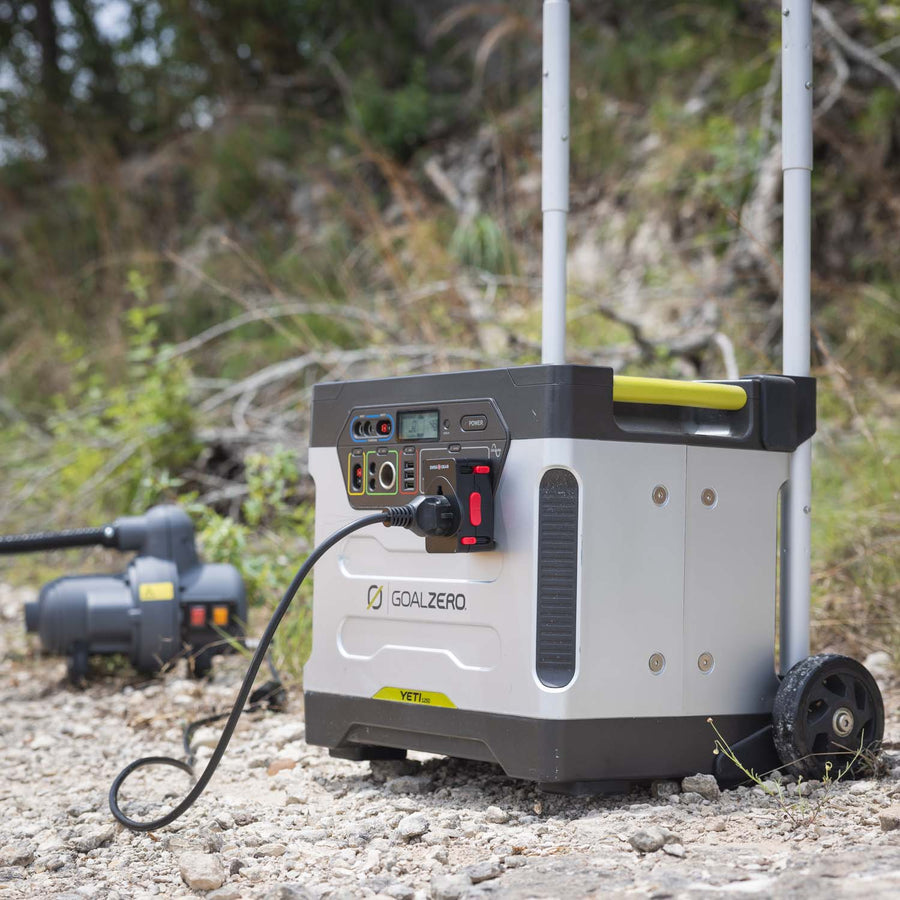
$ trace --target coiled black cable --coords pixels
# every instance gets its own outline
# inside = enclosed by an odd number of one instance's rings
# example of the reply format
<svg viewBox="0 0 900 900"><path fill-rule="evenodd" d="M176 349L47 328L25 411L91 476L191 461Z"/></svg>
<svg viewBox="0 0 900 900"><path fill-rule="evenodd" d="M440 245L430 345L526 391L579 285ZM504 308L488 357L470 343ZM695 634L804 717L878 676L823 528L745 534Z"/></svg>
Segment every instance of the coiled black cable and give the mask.
<svg viewBox="0 0 900 900"><path fill-rule="evenodd" d="M190 762L163 756L146 757L135 760L123 769L115 778L109 791L109 807L115 819L130 830L143 832L152 831L172 823L191 807L208 785L229 743L252 689L253 684L275 632L294 598L300 586L316 563L326 551L353 532L373 524L382 523L392 526L397 518L405 519L405 515L400 517L394 508L369 515L355 521L336 531L315 548L296 574L268 623L254 653L220 738L204 770L184 799L168 813L156 819L143 822L131 818L122 812L117 798L123 783L131 773L140 768L152 765L168 765L194 775ZM396 523L406 525L405 521Z"/></svg>

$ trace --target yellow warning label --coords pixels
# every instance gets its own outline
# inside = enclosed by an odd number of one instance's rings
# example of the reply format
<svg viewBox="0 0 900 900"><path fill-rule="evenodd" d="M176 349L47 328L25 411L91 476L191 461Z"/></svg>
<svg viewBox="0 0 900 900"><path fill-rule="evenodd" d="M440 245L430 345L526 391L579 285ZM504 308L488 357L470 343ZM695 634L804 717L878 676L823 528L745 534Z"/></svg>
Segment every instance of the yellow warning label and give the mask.
<svg viewBox="0 0 900 900"><path fill-rule="evenodd" d="M404 689L393 687L384 687L372 696L375 699L447 708L456 708L455 704L444 694L439 692Z"/></svg>
<svg viewBox="0 0 900 900"><path fill-rule="evenodd" d="M139 597L141 601L165 601L174 599L174 584L171 582L159 582L157 583L143 583L139 585Z"/></svg>

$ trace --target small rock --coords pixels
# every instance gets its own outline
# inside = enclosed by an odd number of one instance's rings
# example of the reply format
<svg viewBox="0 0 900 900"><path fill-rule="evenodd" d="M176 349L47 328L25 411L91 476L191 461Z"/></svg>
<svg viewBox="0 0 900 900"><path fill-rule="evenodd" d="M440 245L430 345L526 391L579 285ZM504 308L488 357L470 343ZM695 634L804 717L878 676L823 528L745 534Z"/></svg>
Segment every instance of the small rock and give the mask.
<svg viewBox="0 0 900 900"><path fill-rule="evenodd" d="M35 735L30 744L30 750L41 750L50 749L56 746L56 740L49 735L41 733Z"/></svg>
<svg viewBox="0 0 900 900"><path fill-rule="evenodd" d="M206 900L242 900L241 890L234 886L227 885L207 894Z"/></svg>
<svg viewBox="0 0 900 900"><path fill-rule="evenodd" d="M665 844L665 836L660 829L652 826L645 829L641 829L629 836L628 841L635 850L641 853L649 853L659 851Z"/></svg>
<svg viewBox="0 0 900 900"><path fill-rule="evenodd" d="M433 782L431 777L426 775L405 775L387 781L385 785L386 790L395 794L423 794L433 789Z"/></svg>
<svg viewBox="0 0 900 900"><path fill-rule="evenodd" d="M287 849L285 845L280 843L266 843L257 848L254 855L256 856L277 857L283 856Z"/></svg>
<svg viewBox="0 0 900 900"><path fill-rule="evenodd" d="M677 781L663 780L651 782L651 795L654 799L667 800L672 796L677 795L682 791Z"/></svg>
<svg viewBox="0 0 900 900"><path fill-rule="evenodd" d="M40 857L35 861L34 866L36 871L41 871L54 872L61 869L74 859L71 854L65 853L54 853L45 857Z"/></svg>
<svg viewBox="0 0 900 900"><path fill-rule="evenodd" d="M669 802L673 802L676 798L683 804L694 805L702 803L704 799L703 796L696 792L688 791L678 795L669 796Z"/></svg>
<svg viewBox="0 0 900 900"><path fill-rule="evenodd" d="M396 882L386 887L380 892L397 900L414 900L415 894L415 890L410 886L400 882Z"/></svg>
<svg viewBox="0 0 900 900"><path fill-rule="evenodd" d="M69 847L79 853L87 853L111 841L115 835L116 831L114 824L104 826L82 826L69 841Z"/></svg>
<svg viewBox="0 0 900 900"><path fill-rule="evenodd" d="M504 859L504 864L506 868L518 868L526 865L527 861L526 857L516 855L508 856Z"/></svg>
<svg viewBox="0 0 900 900"><path fill-rule="evenodd" d="M451 875L440 875L433 878L431 884L431 891L430 895L433 900L458 900L464 892L467 892L471 885L470 879L467 876L459 874Z"/></svg>
<svg viewBox="0 0 900 900"><path fill-rule="evenodd" d="M243 868L248 867L246 861L239 859L232 859L229 865L229 874L234 875L238 874Z"/></svg>
<svg viewBox="0 0 900 900"><path fill-rule="evenodd" d="M203 836L203 843L205 851L211 853L222 851L224 843L222 835L217 832L206 832Z"/></svg>
<svg viewBox="0 0 900 900"><path fill-rule="evenodd" d="M477 884L481 882L499 877L502 873L502 868L498 862L493 860L487 860L465 867L463 871L469 878L473 884Z"/></svg>
<svg viewBox="0 0 900 900"><path fill-rule="evenodd" d="M682 838L677 834L662 826L650 826L636 832L629 837L628 841L635 850L644 853L654 852L668 845L677 845L682 843Z"/></svg>
<svg viewBox="0 0 900 900"><path fill-rule="evenodd" d="M486 821L496 824L504 824L508 822L510 817L506 811L496 806L489 806L485 813L485 817Z"/></svg>
<svg viewBox="0 0 900 900"><path fill-rule="evenodd" d="M449 860L449 855L448 850L444 847L439 847L429 852L429 857L444 865L448 864Z"/></svg>
<svg viewBox="0 0 900 900"><path fill-rule="evenodd" d="M900 828L900 805L893 805L881 812L878 817L880 825L883 831L893 831Z"/></svg>
<svg viewBox="0 0 900 900"><path fill-rule="evenodd" d="M225 880L225 871L218 857L211 854L196 852L189 852L182 855L179 861L180 874L185 883L194 890L203 891L209 891L221 887Z"/></svg>
<svg viewBox="0 0 900 900"><path fill-rule="evenodd" d="M870 781L861 780L852 783L849 788L849 793L853 795L859 795L866 794L875 788L875 784Z"/></svg>
<svg viewBox="0 0 900 900"><path fill-rule="evenodd" d="M221 812L215 815L215 822L223 831L232 829L235 825L235 820L228 812Z"/></svg>
<svg viewBox="0 0 900 900"><path fill-rule="evenodd" d="M261 900L312 900L313 895L303 886L299 884L288 884L286 883L273 886L262 895Z"/></svg>
<svg viewBox="0 0 900 900"><path fill-rule="evenodd" d="M285 758L278 758L273 760L268 764L267 773L270 777L281 771L288 770L295 768L297 764L296 760Z"/></svg>
<svg viewBox="0 0 900 900"><path fill-rule="evenodd" d="M22 843L10 844L0 848L0 867L11 867L16 866L23 867L28 865L34 860L34 849L31 845Z"/></svg>
<svg viewBox="0 0 900 900"><path fill-rule="evenodd" d="M718 800L721 794L719 786L714 776L707 774L698 774L685 777L682 781L682 790L686 793L691 792L696 793L705 799L712 801Z"/></svg>
<svg viewBox="0 0 900 900"><path fill-rule="evenodd" d="M429 823L423 814L419 813L413 813L401 819L397 826L397 833L402 840L407 842L426 833L429 829Z"/></svg>
<svg viewBox="0 0 900 900"><path fill-rule="evenodd" d="M663 845L663 852L674 857L683 858L687 855L684 846L679 843L672 843Z"/></svg>

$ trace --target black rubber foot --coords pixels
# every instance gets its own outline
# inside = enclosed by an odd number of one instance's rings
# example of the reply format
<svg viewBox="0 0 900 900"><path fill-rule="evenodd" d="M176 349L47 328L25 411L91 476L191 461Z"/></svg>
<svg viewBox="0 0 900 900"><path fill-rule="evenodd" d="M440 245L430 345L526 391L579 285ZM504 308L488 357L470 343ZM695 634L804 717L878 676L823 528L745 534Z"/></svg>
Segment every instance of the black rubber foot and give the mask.
<svg viewBox="0 0 900 900"><path fill-rule="evenodd" d="M352 745L343 747L329 748L330 757L354 761L389 760L401 760L406 758L408 752L404 749L366 745Z"/></svg>
<svg viewBox="0 0 900 900"><path fill-rule="evenodd" d="M538 782L538 787L542 792L572 796L602 796L625 795L629 793L633 783L629 781L603 780L596 781L546 782Z"/></svg>
<svg viewBox="0 0 900 900"><path fill-rule="evenodd" d="M85 680L88 670L88 648L86 644L78 644L71 646L67 659L67 676L69 681L74 685L79 685Z"/></svg>

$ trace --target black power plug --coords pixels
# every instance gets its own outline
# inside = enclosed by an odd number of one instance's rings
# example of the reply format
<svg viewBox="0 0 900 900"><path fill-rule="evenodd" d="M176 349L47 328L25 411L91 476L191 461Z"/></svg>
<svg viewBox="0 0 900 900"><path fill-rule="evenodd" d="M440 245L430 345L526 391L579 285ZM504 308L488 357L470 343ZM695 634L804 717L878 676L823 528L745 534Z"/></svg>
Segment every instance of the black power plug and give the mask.
<svg viewBox="0 0 900 900"><path fill-rule="evenodd" d="M457 504L445 495L423 495L417 497L405 506L399 507L389 507L384 510L385 518L384 523L386 527L404 527L421 537L436 536L450 536L456 534L460 526L460 512Z"/></svg>

